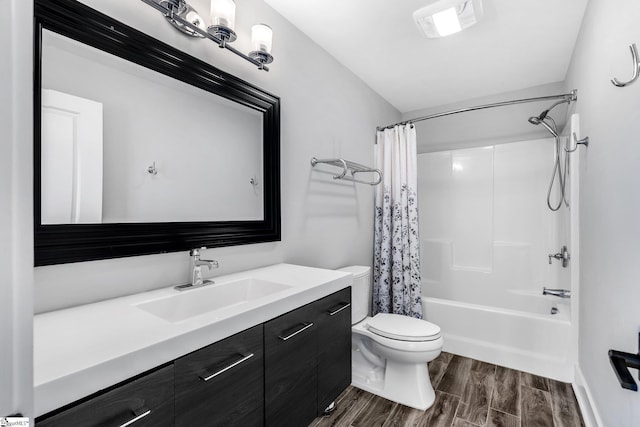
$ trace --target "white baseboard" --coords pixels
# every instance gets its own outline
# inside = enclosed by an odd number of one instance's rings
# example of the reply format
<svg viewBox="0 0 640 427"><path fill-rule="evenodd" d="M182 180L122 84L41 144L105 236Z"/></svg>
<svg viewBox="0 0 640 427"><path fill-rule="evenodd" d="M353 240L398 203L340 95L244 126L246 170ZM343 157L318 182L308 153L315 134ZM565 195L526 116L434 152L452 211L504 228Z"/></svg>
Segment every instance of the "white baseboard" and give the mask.
<svg viewBox="0 0 640 427"><path fill-rule="evenodd" d="M572 385L583 417L584 422L586 427L603 427L604 425L601 419L594 401L593 396L580 368L577 364L575 367L575 380Z"/></svg>

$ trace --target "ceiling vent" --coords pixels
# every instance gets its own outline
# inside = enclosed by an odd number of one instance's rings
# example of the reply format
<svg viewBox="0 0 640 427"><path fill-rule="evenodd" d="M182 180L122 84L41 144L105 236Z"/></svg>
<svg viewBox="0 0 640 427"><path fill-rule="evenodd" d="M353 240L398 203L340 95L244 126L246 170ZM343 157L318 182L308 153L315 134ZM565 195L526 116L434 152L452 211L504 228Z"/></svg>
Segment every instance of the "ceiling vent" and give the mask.
<svg viewBox="0 0 640 427"><path fill-rule="evenodd" d="M439 38L456 33L475 24L481 19L483 12L481 0L437 0L413 13L413 18L419 28L426 37L431 38Z"/></svg>

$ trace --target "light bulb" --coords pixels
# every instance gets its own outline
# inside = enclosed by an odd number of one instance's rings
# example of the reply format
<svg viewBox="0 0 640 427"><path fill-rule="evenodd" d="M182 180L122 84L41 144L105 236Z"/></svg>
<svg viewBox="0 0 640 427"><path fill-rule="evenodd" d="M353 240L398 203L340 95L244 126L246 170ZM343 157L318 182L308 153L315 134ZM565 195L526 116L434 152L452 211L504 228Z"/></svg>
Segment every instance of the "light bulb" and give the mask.
<svg viewBox="0 0 640 427"><path fill-rule="evenodd" d="M432 16L433 22L437 29L441 37L456 33L462 30L459 18L455 8L452 7L443 11L436 13Z"/></svg>
<svg viewBox="0 0 640 427"><path fill-rule="evenodd" d="M252 51L257 51L262 52L271 53L272 43L272 29L268 25L262 24L257 24L252 26L251 35Z"/></svg>
<svg viewBox="0 0 640 427"><path fill-rule="evenodd" d="M236 6L234 0L211 0L211 26L222 26L232 30L234 30L235 22L235 10Z"/></svg>

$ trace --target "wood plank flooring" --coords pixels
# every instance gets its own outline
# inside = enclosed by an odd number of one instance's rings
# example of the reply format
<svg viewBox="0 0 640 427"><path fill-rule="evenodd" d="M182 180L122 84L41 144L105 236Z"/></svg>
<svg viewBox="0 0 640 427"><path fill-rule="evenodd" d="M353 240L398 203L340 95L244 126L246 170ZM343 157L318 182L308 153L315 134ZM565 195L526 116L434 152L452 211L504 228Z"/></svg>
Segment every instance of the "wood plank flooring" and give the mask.
<svg viewBox="0 0 640 427"><path fill-rule="evenodd" d="M519 371L443 352L438 358L429 363L429 374L437 395L434 405L426 411L421 411L398 404L350 386L337 400L337 410L329 416L317 418L309 427L407 427L580 427L584 425L571 385Z"/></svg>

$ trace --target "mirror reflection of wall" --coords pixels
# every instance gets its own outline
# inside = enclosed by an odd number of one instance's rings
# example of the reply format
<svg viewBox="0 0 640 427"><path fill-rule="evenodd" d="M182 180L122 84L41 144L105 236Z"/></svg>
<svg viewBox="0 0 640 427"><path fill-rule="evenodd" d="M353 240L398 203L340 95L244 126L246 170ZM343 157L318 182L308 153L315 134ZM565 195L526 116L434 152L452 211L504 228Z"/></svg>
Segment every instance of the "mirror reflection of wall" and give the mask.
<svg viewBox="0 0 640 427"><path fill-rule="evenodd" d="M50 123L43 113L42 162L42 224L77 223L93 223L263 220L262 161L262 113L46 30L43 34L42 65L42 88L102 104L102 153L94 146L90 154L65 136L54 148L45 146L56 137L47 134ZM66 119L67 132L78 137L83 122L76 117ZM52 201L53 205L68 206L69 214L48 215L44 205ZM46 182L67 183L71 186L68 190L53 190ZM95 125L91 125L95 139L100 139ZM82 203L90 201L93 207L81 209ZM150 173L148 168L154 164L157 174ZM93 173L79 173L84 167ZM95 177L97 171L102 172L102 177Z"/></svg>

